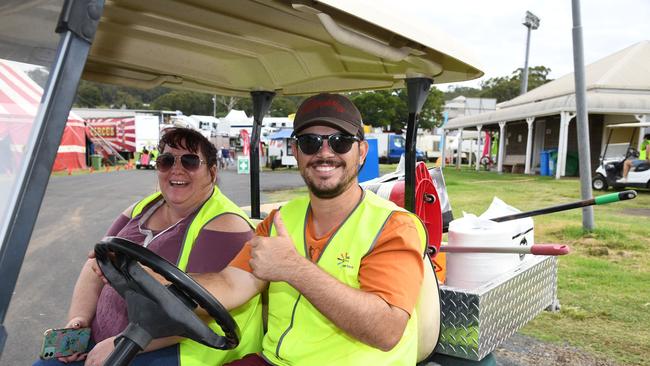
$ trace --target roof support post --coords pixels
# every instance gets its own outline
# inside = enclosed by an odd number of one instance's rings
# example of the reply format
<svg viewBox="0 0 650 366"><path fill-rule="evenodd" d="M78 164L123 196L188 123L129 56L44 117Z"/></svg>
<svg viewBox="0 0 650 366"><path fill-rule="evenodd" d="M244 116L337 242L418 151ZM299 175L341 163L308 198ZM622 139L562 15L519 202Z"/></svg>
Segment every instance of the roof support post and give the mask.
<svg viewBox="0 0 650 366"><path fill-rule="evenodd" d="M259 153L260 133L264 116L268 112L275 94L274 92L266 91L252 91L251 95L253 103L253 109L254 121L252 131L250 151L250 180L251 202L251 218L257 219L261 219L260 212L260 191L259 180L260 170Z"/></svg>
<svg viewBox="0 0 650 366"><path fill-rule="evenodd" d="M568 141L568 134L570 121L575 117L575 113L563 111L561 113L559 137L558 150L557 160L556 167L555 175L557 179L565 175L565 170L566 160Z"/></svg>
<svg viewBox="0 0 650 366"><path fill-rule="evenodd" d="M533 123L536 117L527 117L526 120L528 127L527 141L526 150L525 173L526 174L531 174L532 147L533 141Z"/></svg>
<svg viewBox="0 0 650 366"><path fill-rule="evenodd" d="M500 175L503 171L503 161L505 153L505 131L506 121L500 121L502 122L498 122L500 130L499 135L499 141L498 158L497 171Z"/></svg>
<svg viewBox="0 0 650 366"><path fill-rule="evenodd" d="M411 212L415 213L415 174L416 152L416 145L418 122L419 114L425 102L432 84L434 80L427 78L419 77L417 78L410 78L406 79L408 102L408 114L406 138L405 161L405 209Z"/></svg>
<svg viewBox="0 0 650 366"><path fill-rule="evenodd" d="M476 152L476 171L480 171L480 163L482 156L481 141L481 137L482 125L477 125L476 127L478 134Z"/></svg>
<svg viewBox="0 0 650 366"><path fill-rule="evenodd" d="M456 157L456 169L460 169L460 167L462 159L462 152L463 132L463 128L460 128L458 134L457 142Z"/></svg>

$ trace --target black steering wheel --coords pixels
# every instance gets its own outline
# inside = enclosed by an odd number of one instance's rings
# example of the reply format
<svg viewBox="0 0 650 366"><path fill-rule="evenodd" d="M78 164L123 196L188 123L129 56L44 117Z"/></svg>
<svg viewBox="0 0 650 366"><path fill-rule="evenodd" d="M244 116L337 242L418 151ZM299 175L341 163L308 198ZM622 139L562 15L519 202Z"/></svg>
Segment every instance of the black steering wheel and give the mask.
<svg viewBox="0 0 650 366"><path fill-rule="evenodd" d="M129 320L130 324L122 334L143 349L152 339L174 335L188 338L210 347L223 350L235 348L239 343L239 330L235 321L226 309L206 290L179 268L138 244L122 238L111 237L95 245L95 255L101 270L114 289L126 300ZM217 334L198 317L193 310L197 305L202 307L217 323L224 332L224 336ZM164 286L147 273L138 262L164 277L172 284Z"/></svg>
<svg viewBox="0 0 650 366"><path fill-rule="evenodd" d="M633 158L631 159L635 159L639 157L640 155L639 151L635 148L633 147L629 147L626 152L625 158L628 159Z"/></svg>

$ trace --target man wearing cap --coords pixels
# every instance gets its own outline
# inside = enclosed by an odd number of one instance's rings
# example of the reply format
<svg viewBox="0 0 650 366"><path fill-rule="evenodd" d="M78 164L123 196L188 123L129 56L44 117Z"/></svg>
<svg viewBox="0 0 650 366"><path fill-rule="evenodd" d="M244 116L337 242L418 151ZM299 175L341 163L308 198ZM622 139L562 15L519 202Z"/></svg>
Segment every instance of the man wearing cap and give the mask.
<svg viewBox="0 0 650 366"><path fill-rule="evenodd" d="M229 365L416 365L417 337L415 306L423 276L423 256L426 240L424 227L417 217L388 201L360 188L357 177L368 151L360 113L350 100L341 95L320 94L303 101L295 116L293 147L301 174L309 189L308 196L295 199L271 213L257 228L256 235L224 271L206 276L218 276L222 280L204 282L228 309L238 306L259 292L268 290L268 330L264 338L262 353L248 356Z"/></svg>

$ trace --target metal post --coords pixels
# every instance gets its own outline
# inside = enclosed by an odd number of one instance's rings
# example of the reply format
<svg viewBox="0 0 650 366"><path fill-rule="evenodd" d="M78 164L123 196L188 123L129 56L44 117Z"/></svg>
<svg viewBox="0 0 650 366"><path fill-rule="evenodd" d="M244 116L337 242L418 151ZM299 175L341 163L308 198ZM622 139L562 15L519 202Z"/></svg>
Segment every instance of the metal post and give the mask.
<svg viewBox="0 0 650 366"><path fill-rule="evenodd" d="M406 80L408 97L408 113L405 158L405 204L404 208L411 212L415 212L415 173L416 151L416 145L418 118L429 92L433 80L426 78L410 78Z"/></svg>
<svg viewBox="0 0 650 366"><path fill-rule="evenodd" d="M591 183L591 162L589 138L589 130L587 110L584 62L580 5L579 0L572 0L573 32L574 71L576 99L577 129L579 152L579 167L581 187L581 199L586 200L592 198ZM589 206L582 209L583 217L583 229L591 231L595 228L593 207Z"/></svg>
<svg viewBox="0 0 650 366"><path fill-rule="evenodd" d="M217 118L216 117L216 109L217 99L217 95L215 94L212 99L213 103L213 117Z"/></svg>
<svg viewBox="0 0 650 366"><path fill-rule="evenodd" d="M250 145L250 179L251 201L251 218L260 219L260 195L259 176L260 172L259 151L260 133L264 116L268 112L275 94L274 92L264 91L253 91L251 93L253 104L253 109L254 121Z"/></svg>
<svg viewBox="0 0 650 366"><path fill-rule="evenodd" d="M520 95L526 93L528 88L528 65L531 31L539 28L539 18L527 10L523 24L527 29L527 39L526 46L525 63L522 72L521 82Z"/></svg>

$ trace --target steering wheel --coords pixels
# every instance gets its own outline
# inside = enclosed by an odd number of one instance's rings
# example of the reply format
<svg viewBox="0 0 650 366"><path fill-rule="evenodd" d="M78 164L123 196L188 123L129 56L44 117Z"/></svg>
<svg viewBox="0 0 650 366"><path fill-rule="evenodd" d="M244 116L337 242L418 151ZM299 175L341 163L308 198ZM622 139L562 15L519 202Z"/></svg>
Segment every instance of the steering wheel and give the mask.
<svg viewBox="0 0 650 366"><path fill-rule="evenodd" d="M626 152L625 158L627 159L631 158L635 159L639 157L640 155L639 151L633 147L629 147Z"/></svg>
<svg viewBox="0 0 650 366"><path fill-rule="evenodd" d="M122 238L111 237L95 245L95 255L101 270L114 289L126 300L130 324L123 334L143 349L154 338L176 335L188 338L210 347L223 350L235 348L239 343L239 330L235 321L226 309L206 290L179 268L140 245ZM201 306L217 323L224 332L224 336L217 334L196 315L193 310L197 305ZM150 268L170 282L169 286L164 286L145 271L138 262Z"/></svg>

